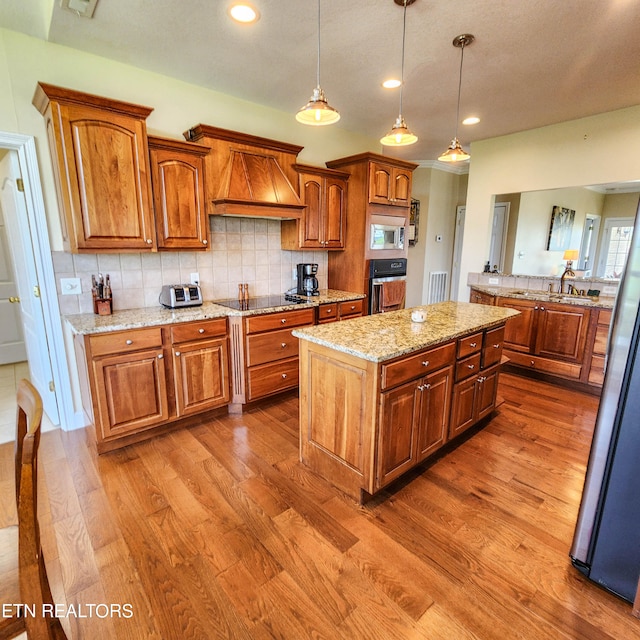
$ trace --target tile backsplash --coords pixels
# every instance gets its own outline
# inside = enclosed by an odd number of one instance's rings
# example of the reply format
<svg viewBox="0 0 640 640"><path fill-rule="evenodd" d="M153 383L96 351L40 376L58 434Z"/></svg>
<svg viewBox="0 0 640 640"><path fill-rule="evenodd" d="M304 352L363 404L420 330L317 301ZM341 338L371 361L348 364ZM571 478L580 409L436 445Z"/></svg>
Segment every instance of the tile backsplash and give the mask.
<svg viewBox="0 0 640 640"><path fill-rule="evenodd" d="M191 274L197 272L205 301L237 297L238 283L248 283L250 296L282 294L296 285L294 273L297 264L303 262L318 263L318 279L320 288L327 288L328 260L326 251L285 251L281 249L280 220L209 216L211 250L204 252L170 252L119 254L71 254L63 252L53 252L53 263L62 315L77 313L92 313L91 274L110 274L114 310L158 306L158 297L163 284L190 283ZM60 278L80 278L82 294L61 295Z"/></svg>

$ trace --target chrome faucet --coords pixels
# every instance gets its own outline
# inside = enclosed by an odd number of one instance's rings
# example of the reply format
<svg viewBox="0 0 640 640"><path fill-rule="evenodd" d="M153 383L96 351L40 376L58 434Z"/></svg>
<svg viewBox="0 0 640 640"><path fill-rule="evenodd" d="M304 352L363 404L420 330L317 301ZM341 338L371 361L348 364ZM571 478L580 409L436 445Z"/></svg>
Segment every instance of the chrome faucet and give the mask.
<svg viewBox="0 0 640 640"><path fill-rule="evenodd" d="M565 277L575 277L575 273L571 267L571 262L569 261L561 277L559 293L561 294L565 293ZM571 289L575 290L575 286L574 288L573 285L569 284L569 289L568 293L571 294Z"/></svg>

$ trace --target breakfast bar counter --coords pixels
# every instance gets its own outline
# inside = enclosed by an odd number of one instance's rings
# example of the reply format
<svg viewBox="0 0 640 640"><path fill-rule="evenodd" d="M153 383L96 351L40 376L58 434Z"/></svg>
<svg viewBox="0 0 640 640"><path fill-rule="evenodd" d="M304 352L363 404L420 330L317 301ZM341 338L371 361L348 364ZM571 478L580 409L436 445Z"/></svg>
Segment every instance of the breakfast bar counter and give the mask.
<svg viewBox="0 0 640 640"><path fill-rule="evenodd" d="M303 463L348 495L360 502L379 491L491 414L495 407L505 322L519 312L511 309L466 303L445 302L432 305L368 316L326 326L296 328L292 334L299 338L300 438L300 458ZM424 322L412 322L412 313L418 309L424 314Z"/></svg>

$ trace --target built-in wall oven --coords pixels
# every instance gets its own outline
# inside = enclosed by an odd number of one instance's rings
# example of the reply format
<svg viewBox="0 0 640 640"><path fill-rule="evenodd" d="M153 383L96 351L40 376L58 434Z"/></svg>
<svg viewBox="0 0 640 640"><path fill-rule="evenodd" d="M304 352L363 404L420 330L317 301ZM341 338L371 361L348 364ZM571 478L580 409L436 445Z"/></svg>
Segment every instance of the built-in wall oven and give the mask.
<svg viewBox="0 0 640 640"><path fill-rule="evenodd" d="M380 259L370 260L369 271L369 314L386 312L401 309L405 307L407 261L405 257L395 259Z"/></svg>

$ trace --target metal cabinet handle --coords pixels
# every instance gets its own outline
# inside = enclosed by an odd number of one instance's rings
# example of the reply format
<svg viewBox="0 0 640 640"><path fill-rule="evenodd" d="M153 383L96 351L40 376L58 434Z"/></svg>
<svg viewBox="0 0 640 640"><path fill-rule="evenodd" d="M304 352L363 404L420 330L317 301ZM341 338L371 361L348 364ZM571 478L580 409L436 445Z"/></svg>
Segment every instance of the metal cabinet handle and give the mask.
<svg viewBox="0 0 640 640"><path fill-rule="evenodd" d="M286 323L286 319L284 318L281 319L281 324L285 324Z"/></svg>
<svg viewBox="0 0 640 640"><path fill-rule="evenodd" d="M498 344L493 344L493 348L497 348L496 349L500 348L501 344L500 346L500 343L496 343Z"/></svg>
<svg viewBox="0 0 640 640"><path fill-rule="evenodd" d="M422 365L425 366L429 366L430 362L431 361L426 360L422 362Z"/></svg>
<svg viewBox="0 0 640 640"><path fill-rule="evenodd" d="M176 351L175 353L176 357L180 357L181 356L181 352L180 351Z"/></svg>
<svg viewBox="0 0 640 640"><path fill-rule="evenodd" d="M351 310L355 310L355 305L352 305L351 308Z"/></svg>
<svg viewBox="0 0 640 640"><path fill-rule="evenodd" d="M281 348L283 348L283 349L287 347L287 343L286 342L282 342L281 344Z"/></svg>
<svg viewBox="0 0 640 640"><path fill-rule="evenodd" d="M203 239L202 242L203 245L207 245L208 243L209 242L205 239Z"/></svg>
<svg viewBox="0 0 640 640"><path fill-rule="evenodd" d="M133 340L129 339L126 340L126 345L131 345L133 344Z"/></svg>
<svg viewBox="0 0 640 640"><path fill-rule="evenodd" d="M533 360L530 361L530 366L533 366L531 367L535 366L535 361Z"/></svg>
<svg viewBox="0 0 640 640"><path fill-rule="evenodd" d="M329 309L326 310L327 315L328 314L331 314L333 310L329 308Z"/></svg>
<svg viewBox="0 0 640 640"><path fill-rule="evenodd" d="M152 240L150 239L146 239L146 243L148 244L152 244Z"/></svg>
<svg viewBox="0 0 640 640"><path fill-rule="evenodd" d="M287 374L286 373L282 373L284 374L281 374L282 379L286 379L287 378Z"/></svg>
<svg viewBox="0 0 640 640"><path fill-rule="evenodd" d="M477 342L472 342L471 344L470 342L470 347L475 348L477 346Z"/></svg>
<svg viewBox="0 0 640 640"><path fill-rule="evenodd" d="M466 366L469 368L467 369L473 370L475 368L475 364L470 364Z"/></svg>
<svg viewBox="0 0 640 640"><path fill-rule="evenodd" d="M206 331L202 328L201 328L198 330L200 334L202 334Z"/></svg>
<svg viewBox="0 0 640 640"><path fill-rule="evenodd" d="M157 357L159 358L157 359L163 359L164 355L163 357L163 354L159 354Z"/></svg>
<svg viewBox="0 0 640 640"><path fill-rule="evenodd" d="M535 305L534 310L538 310L539 308L540 307L536 306Z"/></svg>
<svg viewBox="0 0 640 640"><path fill-rule="evenodd" d="M541 307L540 308L541 311L545 311L545 307L543 306Z"/></svg>

